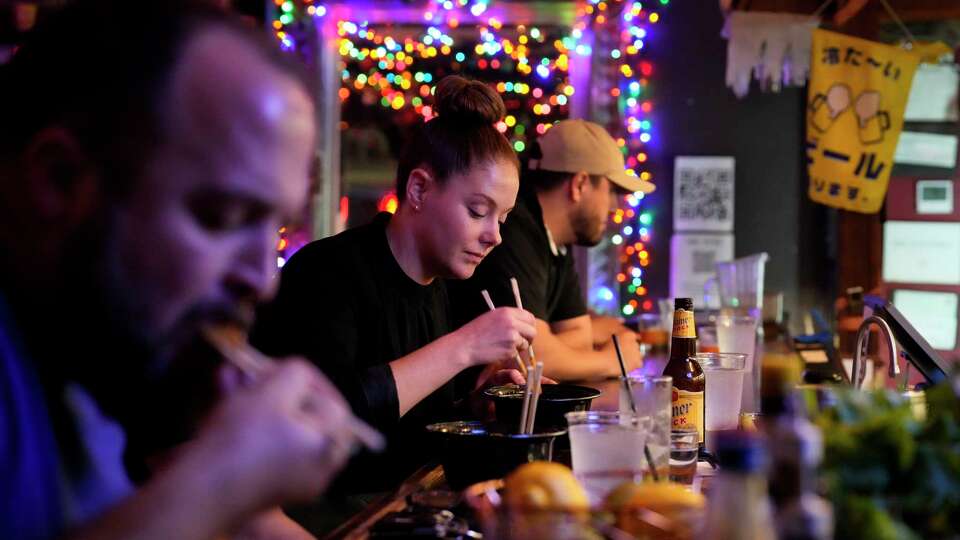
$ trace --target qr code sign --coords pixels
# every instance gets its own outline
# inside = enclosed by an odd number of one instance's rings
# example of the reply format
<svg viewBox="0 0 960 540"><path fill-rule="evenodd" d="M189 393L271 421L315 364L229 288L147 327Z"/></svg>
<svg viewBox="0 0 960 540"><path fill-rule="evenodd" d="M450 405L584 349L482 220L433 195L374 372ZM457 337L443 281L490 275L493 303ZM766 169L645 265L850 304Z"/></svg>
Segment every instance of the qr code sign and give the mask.
<svg viewBox="0 0 960 540"><path fill-rule="evenodd" d="M674 186L674 230L679 231L732 231L734 212L734 159L730 157L677 157L675 163Z"/></svg>
<svg viewBox="0 0 960 540"><path fill-rule="evenodd" d="M713 251L699 251L695 250L691 253L692 257L692 262L693 272L698 273L709 273L715 270L715 262L716 253Z"/></svg>

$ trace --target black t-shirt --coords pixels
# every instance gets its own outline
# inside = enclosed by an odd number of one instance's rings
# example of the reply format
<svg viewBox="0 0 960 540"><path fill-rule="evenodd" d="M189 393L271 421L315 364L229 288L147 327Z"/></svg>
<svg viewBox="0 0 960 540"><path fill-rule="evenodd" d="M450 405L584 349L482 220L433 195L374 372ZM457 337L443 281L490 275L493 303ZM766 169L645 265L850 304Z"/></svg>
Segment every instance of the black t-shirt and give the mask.
<svg viewBox="0 0 960 540"><path fill-rule="evenodd" d="M442 279L425 286L410 279L398 265L388 245L385 231L391 214L377 215L371 223L307 245L290 258L282 270L279 290L275 300L260 311L250 341L268 354L276 356L304 356L318 366L342 392L356 414L388 436L388 451L380 456L362 455L354 459L337 484L347 491L360 492L391 488L432 457L425 440L424 425L453 418L454 386L449 383L438 389L400 418L396 386L389 363L430 343L448 332L447 293Z"/></svg>
<svg viewBox="0 0 960 540"><path fill-rule="evenodd" d="M535 192L522 185L516 205L501 228L502 243L491 251L470 279L463 281L447 281L454 326L459 327L489 309L480 294L486 288L496 306L514 306L515 302L509 280L512 276L517 279L524 308L548 323L571 319L587 313L572 255L568 252L556 254L552 252L540 205Z"/></svg>

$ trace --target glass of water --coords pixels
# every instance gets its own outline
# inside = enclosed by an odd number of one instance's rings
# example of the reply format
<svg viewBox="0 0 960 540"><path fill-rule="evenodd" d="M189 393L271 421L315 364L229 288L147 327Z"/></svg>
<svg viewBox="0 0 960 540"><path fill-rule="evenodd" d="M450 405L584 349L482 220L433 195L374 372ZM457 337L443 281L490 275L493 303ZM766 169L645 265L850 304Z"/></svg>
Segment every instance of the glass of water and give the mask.
<svg viewBox="0 0 960 540"><path fill-rule="evenodd" d="M700 365L706 377L704 422L705 432L705 446L708 451L714 450L712 442L717 432L738 429L741 407L742 389L744 382L746 355L739 353L698 353L694 358Z"/></svg>
<svg viewBox="0 0 960 540"><path fill-rule="evenodd" d="M587 491L591 504L599 506L610 491L626 481L637 482L642 481L645 460L644 446L649 428L649 417L608 411L578 411L565 414L569 428L568 432L570 440L573 472Z"/></svg>
<svg viewBox="0 0 960 540"><path fill-rule="evenodd" d="M745 380L742 389L742 407L745 412L759 412L760 370L755 359L756 355L758 322L754 316L722 314L717 317L716 330L718 352L731 353L740 353L746 355L744 370L745 374Z"/></svg>
<svg viewBox="0 0 960 540"><path fill-rule="evenodd" d="M667 480L669 473L669 448L671 424L671 404L672 376L647 376L629 376L630 386L637 409L636 414L650 418L650 428L646 441L656 472L656 477L662 481ZM619 411L623 414L632 413L624 379L622 377L619 393ZM644 460L644 471L648 478L654 477L650 472L650 463Z"/></svg>

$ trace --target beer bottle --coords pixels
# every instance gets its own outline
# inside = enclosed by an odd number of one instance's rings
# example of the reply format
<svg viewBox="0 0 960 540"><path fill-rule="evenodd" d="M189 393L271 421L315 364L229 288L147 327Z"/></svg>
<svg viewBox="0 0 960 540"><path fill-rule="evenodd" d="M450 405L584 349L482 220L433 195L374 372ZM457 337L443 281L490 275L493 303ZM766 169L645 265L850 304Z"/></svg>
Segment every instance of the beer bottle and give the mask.
<svg viewBox="0 0 960 540"><path fill-rule="evenodd" d="M704 406L705 376L700 365L694 358L696 351L696 333L692 298L676 298L675 303L674 319L669 360L662 374L673 378L672 398L672 427L691 426L697 429L699 442L702 447L704 440Z"/></svg>

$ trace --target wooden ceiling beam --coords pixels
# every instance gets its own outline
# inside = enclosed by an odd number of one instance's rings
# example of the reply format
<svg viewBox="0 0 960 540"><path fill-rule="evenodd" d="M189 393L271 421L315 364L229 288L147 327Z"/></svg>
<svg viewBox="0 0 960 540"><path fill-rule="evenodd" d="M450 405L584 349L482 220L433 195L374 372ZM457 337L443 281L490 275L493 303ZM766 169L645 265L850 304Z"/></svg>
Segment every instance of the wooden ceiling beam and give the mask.
<svg viewBox="0 0 960 540"><path fill-rule="evenodd" d="M927 21L953 19L960 19L960 3L956 0L888 0L894 10L903 21ZM734 0L735 9L745 9L749 11L765 11L813 14L822 4L824 0ZM889 17L880 5L879 0L867 0L868 7L872 4L876 4L880 9L880 19L886 21Z"/></svg>

